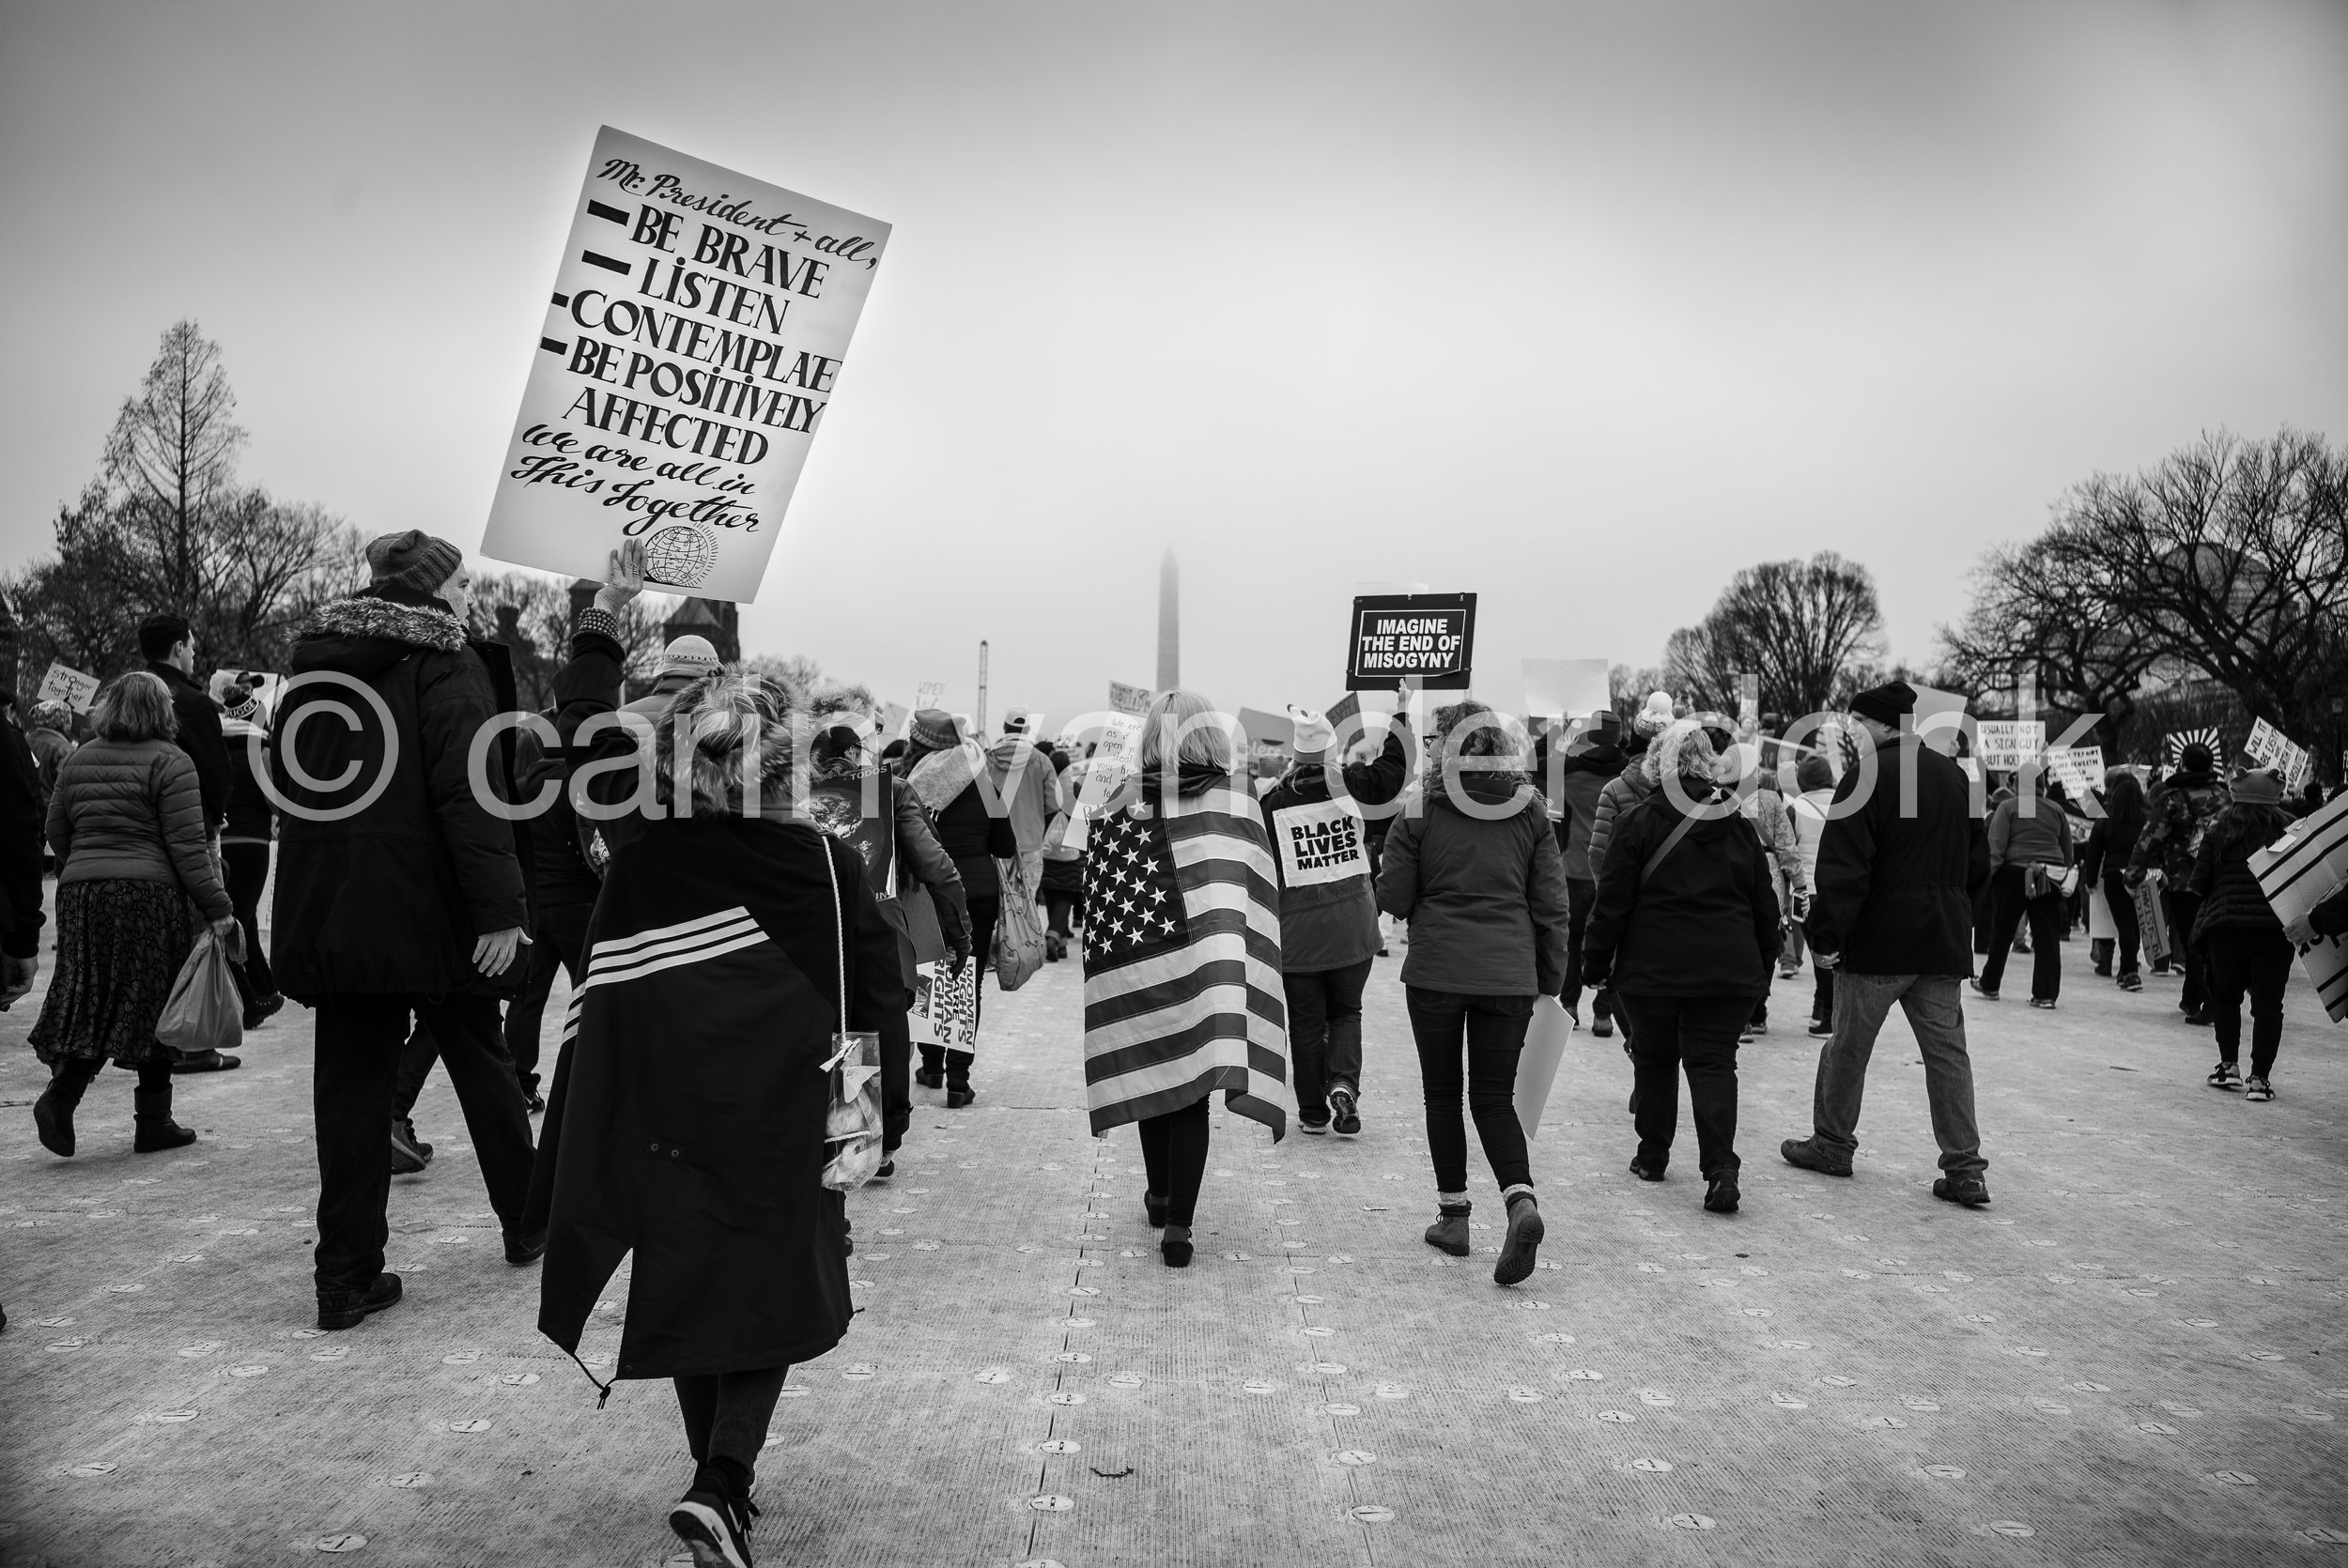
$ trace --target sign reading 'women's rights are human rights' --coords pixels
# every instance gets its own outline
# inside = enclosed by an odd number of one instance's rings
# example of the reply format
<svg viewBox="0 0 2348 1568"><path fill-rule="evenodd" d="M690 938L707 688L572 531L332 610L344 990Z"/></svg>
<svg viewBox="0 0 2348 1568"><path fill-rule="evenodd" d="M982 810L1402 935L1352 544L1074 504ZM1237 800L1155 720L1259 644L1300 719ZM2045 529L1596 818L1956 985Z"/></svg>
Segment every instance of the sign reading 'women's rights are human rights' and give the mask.
<svg viewBox="0 0 2348 1568"><path fill-rule="evenodd" d="M1470 592L1362 595L1353 600L1347 690L1390 689L1407 678L1429 689L1465 689L1470 685L1476 594Z"/></svg>
<svg viewBox="0 0 2348 1568"><path fill-rule="evenodd" d="M486 530L484 554L519 564L600 580L623 539L643 540L650 583L738 603L754 599L795 486L837 382L890 225L747 177L605 126L596 140Z"/></svg>

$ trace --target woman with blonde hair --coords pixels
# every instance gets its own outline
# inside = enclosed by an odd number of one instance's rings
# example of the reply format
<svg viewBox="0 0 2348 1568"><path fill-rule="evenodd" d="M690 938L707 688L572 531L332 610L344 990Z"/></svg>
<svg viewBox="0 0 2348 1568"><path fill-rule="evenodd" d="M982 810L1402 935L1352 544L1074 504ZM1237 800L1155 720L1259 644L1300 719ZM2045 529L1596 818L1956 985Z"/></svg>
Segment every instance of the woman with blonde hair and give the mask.
<svg viewBox="0 0 2348 1568"><path fill-rule="evenodd" d="M134 1153L184 1147L197 1137L172 1118L172 1054L153 1032L179 971L194 945L191 901L235 959L242 956L242 932L209 852L194 765L175 743L178 728L170 689L151 672L119 675L100 691L92 715L96 737L64 761L49 802L45 833L59 863L57 969L29 1041L54 1076L33 1109L41 1145L61 1158L76 1152L72 1113L107 1060L136 1071ZM235 1068L237 1056L218 1053L204 1065Z"/></svg>
<svg viewBox="0 0 2348 1568"><path fill-rule="evenodd" d="M1220 1088L1228 1109L1267 1124L1277 1141L1285 1132L1286 1041L1277 891L1269 846L1251 792L1234 772L1230 720L1197 693L1176 690L1161 695L1145 714L1136 768L1089 830L1086 853L1084 953L1087 1090L1094 1136L1129 1122L1137 1126L1147 1174L1144 1206L1168 1267L1187 1267L1194 1253L1192 1231L1210 1141L1209 1098Z"/></svg>
<svg viewBox="0 0 2348 1568"><path fill-rule="evenodd" d="M873 899L857 849L821 827L795 796L795 732L808 727L778 685L730 668L684 688L657 724L658 818L631 810L603 824L612 851L587 938L586 975L573 994L538 1156L553 1172L540 1330L574 1356L603 1286L630 1250L636 1253L615 1377L672 1379L696 1474L668 1520L700 1562L748 1563L754 1467L788 1369L834 1348L851 1321L843 1203L826 1185L829 1064L844 1031L877 1032L884 1053L906 1048L899 939ZM566 721L617 705L619 644L583 638L558 682ZM622 796L637 787L632 767L589 782ZM634 752L625 730L597 744L595 761ZM875 1144L857 1146L850 1181L880 1161Z"/></svg>

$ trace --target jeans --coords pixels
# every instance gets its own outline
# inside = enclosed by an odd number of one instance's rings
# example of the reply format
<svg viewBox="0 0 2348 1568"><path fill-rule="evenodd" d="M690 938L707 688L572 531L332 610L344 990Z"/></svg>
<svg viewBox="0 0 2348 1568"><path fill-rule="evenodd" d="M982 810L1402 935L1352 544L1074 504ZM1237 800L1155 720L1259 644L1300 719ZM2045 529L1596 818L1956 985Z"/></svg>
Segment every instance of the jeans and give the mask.
<svg viewBox="0 0 2348 1568"><path fill-rule="evenodd" d="M1736 1176L1740 1163L1734 1148L1738 1116L1737 1053L1740 1030L1753 1007L1747 995L1684 997L1625 993L1620 1000L1634 1021L1632 1060L1639 1102L1635 1117L1641 1164L1660 1173L1666 1166L1676 1129L1679 1076L1684 1068L1697 1135L1700 1170L1707 1180Z"/></svg>
<svg viewBox="0 0 2348 1568"><path fill-rule="evenodd" d="M1568 878L1567 883L1568 900L1568 948L1560 1000L1566 1009L1578 1015L1583 990L1583 946L1587 925L1596 899L1596 882L1591 879Z"/></svg>
<svg viewBox="0 0 2348 1568"><path fill-rule="evenodd" d="M754 1469L789 1369L787 1366L672 1377L691 1457L699 1464L718 1457L736 1461L746 1471Z"/></svg>
<svg viewBox="0 0 2348 1568"><path fill-rule="evenodd" d="M1167 1223L1190 1227L1206 1169L1211 1134L1210 1098L1203 1097L1181 1109L1138 1120L1136 1127L1143 1154L1149 1190L1166 1198Z"/></svg>
<svg viewBox="0 0 2348 1568"><path fill-rule="evenodd" d="M1362 1064L1362 996L1374 961L1367 959L1341 969L1283 976L1295 1092L1300 1118L1315 1126L1329 1120L1328 1091L1340 1085L1358 1094Z"/></svg>
<svg viewBox="0 0 2348 1568"><path fill-rule="evenodd" d="M983 976L991 958L992 943L1000 914L1000 895L971 895L966 900L973 951L970 962L978 968L973 979L972 1022L974 1036L982 1012ZM918 1044L925 1070L943 1073L947 1089L966 1091L974 1053L949 1050L935 1044Z"/></svg>
<svg viewBox="0 0 2348 1568"><path fill-rule="evenodd" d="M2119 871L2107 871L2102 880L2102 889L2115 927L2118 961L2117 973L2122 976L2139 973L2140 930L2137 915L2134 895Z"/></svg>
<svg viewBox="0 0 2348 1568"><path fill-rule="evenodd" d="M2017 863L2001 866L1994 872L1991 895L1994 910L1989 949L1981 969L1980 983L1985 992L1999 991L2016 933L2027 917L2032 959L2031 998L2054 1001L2059 995L2061 983L2061 944L2064 921L2064 899L2059 891L2033 899L2025 897L2026 869Z"/></svg>
<svg viewBox="0 0 2348 1568"><path fill-rule="evenodd" d="M503 1033L506 1051L525 1095L535 1092L540 1082L538 1064L543 1016L557 968L564 972L575 990L583 973L585 935L594 907L592 903L544 904L538 909L533 945L523 951L527 969L523 990L506 1005Z"/></svg>
<svg viewBox="0 0 2348 1568"><path fill-rule="evenodd" d="M2221 930L2209 932L2205 940L2209 987L2208 1009L2213 1018L2220 1059L2237 1062L2242 1028L2241 1007L2247 992L2252 1016L2251 1077L2267 1077L2278 1051L2282 1033L2284 994L2296 952L2289 939L2275 931Z"/></svg>
<svg viewBox="0 0 2348 1568"><path fill-rule="evenodd" d="M1902 1008L1916 1038L1924 1067L1928 1103L1942 1170L1952 1175L1984 1173L1987 1162L1982 1156L1960 992L1963 982L1952 976L1866 975L1844 971L1834 982L1834 1030L1822 1051L1814 1093L1815 1144L1846 1161L1854 1152L1866 1071L1876 1039L1895 1003Z"/></svg>
<svg viewBox="0 0 2348 1568"><path fill-rule="evenodd" d="M454 994L436 999L414 995L335 993L319 998L315 1017L314 1113L320 1175L315 1279L319 1292L364 1290L383 1268L391 1150L388 1130L394 1111L394 1089L411 1014L436 1041L461 1105L493 1209L506 1229L519 1229L533 1158L528 1114L502 1042L495 1001L484 995Z"/></svg>
<svg viewBox="0 0 2348 1568"><path fill-rule="evenodd" d="M234 842L222 845L224 879L244 940L246 960L236 969L246 1007L276 994L276 987L257 927L258 904L269 877L271 846L265 842Z"/></svg>
<svg viewBox="0 0 2348 1568"><path fill-rule="evenodd" d="M1429 1144L1440 1194L1465 1193L1467 1147L1461 1103L1463 1094L1495 1181L1504 1189L1531 1185L1527 1143L1512 1101L1518 1061L1531 1022L1534 995L1466 995L1410 985L1405 998L1420 1061Z"/></svg>

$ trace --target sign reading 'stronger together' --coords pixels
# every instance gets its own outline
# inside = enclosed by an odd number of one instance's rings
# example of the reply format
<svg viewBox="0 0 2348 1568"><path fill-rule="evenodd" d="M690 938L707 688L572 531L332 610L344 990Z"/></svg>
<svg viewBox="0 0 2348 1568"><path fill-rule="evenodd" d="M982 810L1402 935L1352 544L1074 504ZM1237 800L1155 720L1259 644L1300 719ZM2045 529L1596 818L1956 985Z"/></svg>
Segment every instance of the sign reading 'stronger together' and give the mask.
<svg viewBox="0 0 2348 1568"><path fill-rule="evenodd" d="M596 140L494 499L483 548L488 557L578 576L603 577L610 551L627 538L645 542L649 582L720 600L754 599L807 453L839 383L847 351L890 226L604 127Z"/></svg>

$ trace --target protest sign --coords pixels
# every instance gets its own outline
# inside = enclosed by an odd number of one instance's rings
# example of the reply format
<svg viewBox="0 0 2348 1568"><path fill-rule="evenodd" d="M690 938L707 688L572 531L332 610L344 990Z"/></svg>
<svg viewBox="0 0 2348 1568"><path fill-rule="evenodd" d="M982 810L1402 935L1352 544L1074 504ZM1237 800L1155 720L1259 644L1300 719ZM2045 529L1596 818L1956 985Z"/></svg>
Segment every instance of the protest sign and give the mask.
<svg viewBox="0 0 2348 1568"><path fill-rule="evenodd" d="M1976 755L1985 770L2012 773L2038 758L2044 745L2044 722L2037 720L1983 721L1978 726Z"/></svg>
<svg viewBox="0 0 2348 1568"><path fill-rule="evenodd" d="M2175 951L2168 923L2166 901L2160 895L2164 876L2155 869L2132 891L2143 956L2148 961L2158 962L2170 958Z"/></svg>
<svg viewBox="0 0 2348 1568"><path fill-rule="evenodd" d="M2244 747L2244 756L2259 767L2274 771L2280 778L2286 791L2294 793L2301 789L2312 761L2310 752L2292 741L2263 718L2256 721Z"/></svg>
<svg viewBox="0 0 2348 1568"><path fill-rule="evenodd" d="M2164 737L2166 760L2169 767L2174 769L2180 766L2183 749L2188 745L2199 744L2206 746L2218 765L2223 766L2225 756L2219 732L2214 726L2170 732Z"/></svg>
<svg viewBox="0 0 2348 1568"><path fill-rule="evenodd" d="M2103 753L2100 745L2049 750L2044 754L2047 775L2061 782L2071 798L2076 801L2085 800L2090 791L2101 788L2105 768Z"/></svg>
<svg viewBox="0 0 2348 1568"><path fill-rule="evenodd" d="M1294 725L1290 718L1244 707L1237 715L1247 743L1254 774L1258 776L1275 776L1286 771L1292 755Z"/></svg>
<svg viewBox="0 0 2348 1568"><path fill-rule="evenodd" d="M1738 701L1737 732L1739 741L1752 742L1758 735L1760 725L1759 678L1757 673L1744 672L1737 676Z"/></svg>
<svg viewBox="0 0 2348 1568"><path fill-rule="evenodd" d="M1146 714L1155 695L1150 688L1111 681L1108 684L1108 703L1112 711L1137 716Z"/></svg>
<svg viewBox="0 0 2348 1568"><path fill-rule="evenodd" d="M1923 685L1915 685L1916 698L1912 710L1912 727L1925 746L1949 756L1954 755L1970 699L1963 695Z"/></svg>
<svg viewBox="0 0 2348 1568"><path fill-rule="evenodd" d="M644 542L647 583L740 603L754 599L817 426L830 399L890 226L604 126L595 145L489 515L482 553L501 561L600 580L612 549L630 537Z"/></svg>
<svg viewBox="0 0 2348 1568"><path fill-rule="evenodd" d="M913 708L916 713L937 708L941 702L946 686L942 682L925 682L918 684Z"/></svg>
<svg viewBox="0 0 2348 1568"><path fill-rule="evenodd" d="M1521 661L1527 715L1577 723L1586 722L1591 715L1611 705L1607 661L1600 659L1525 659Z"/></svg>
<svg viewBox="0 0 2348 1568"><path fill-rule="evenodd" d="M1413 680L1425 690L1466 690L1471 683L1476 594L1471 593L1367 594L1354 598L1351 623L1347 685L1349 690L1392 688L1403 680Z"/></svg>
<svg viewBox="0 0 2348 1568"><path fill-rule="evenodd" d="M2286 933L2298 948L2301 962L2330 1017L2335 1022L2348 1021L2348 943L2339 936L2316 937L2308 921L2313 909L2348 886L2348 796L2340 796L2291 825L2276 844L2251 853L2249 867Z"/></svg>
<svg viewBox="0 0 2348 1568"><path fill-rule="evenodd" d="M76 714L87 713L102 683L97 677L54 661L48 668L37 694L37 701L61 703Z"/></svg>
<svg viewBox="0 0 2348 1568"><path fill-rule="evenodd" d="M1273 813L1274 853L1279 856L1283 884L1290 888L1319 884L1370 875L1364 822L1348 810L1348 803L1331 800L1285 807Z"/></svg>

